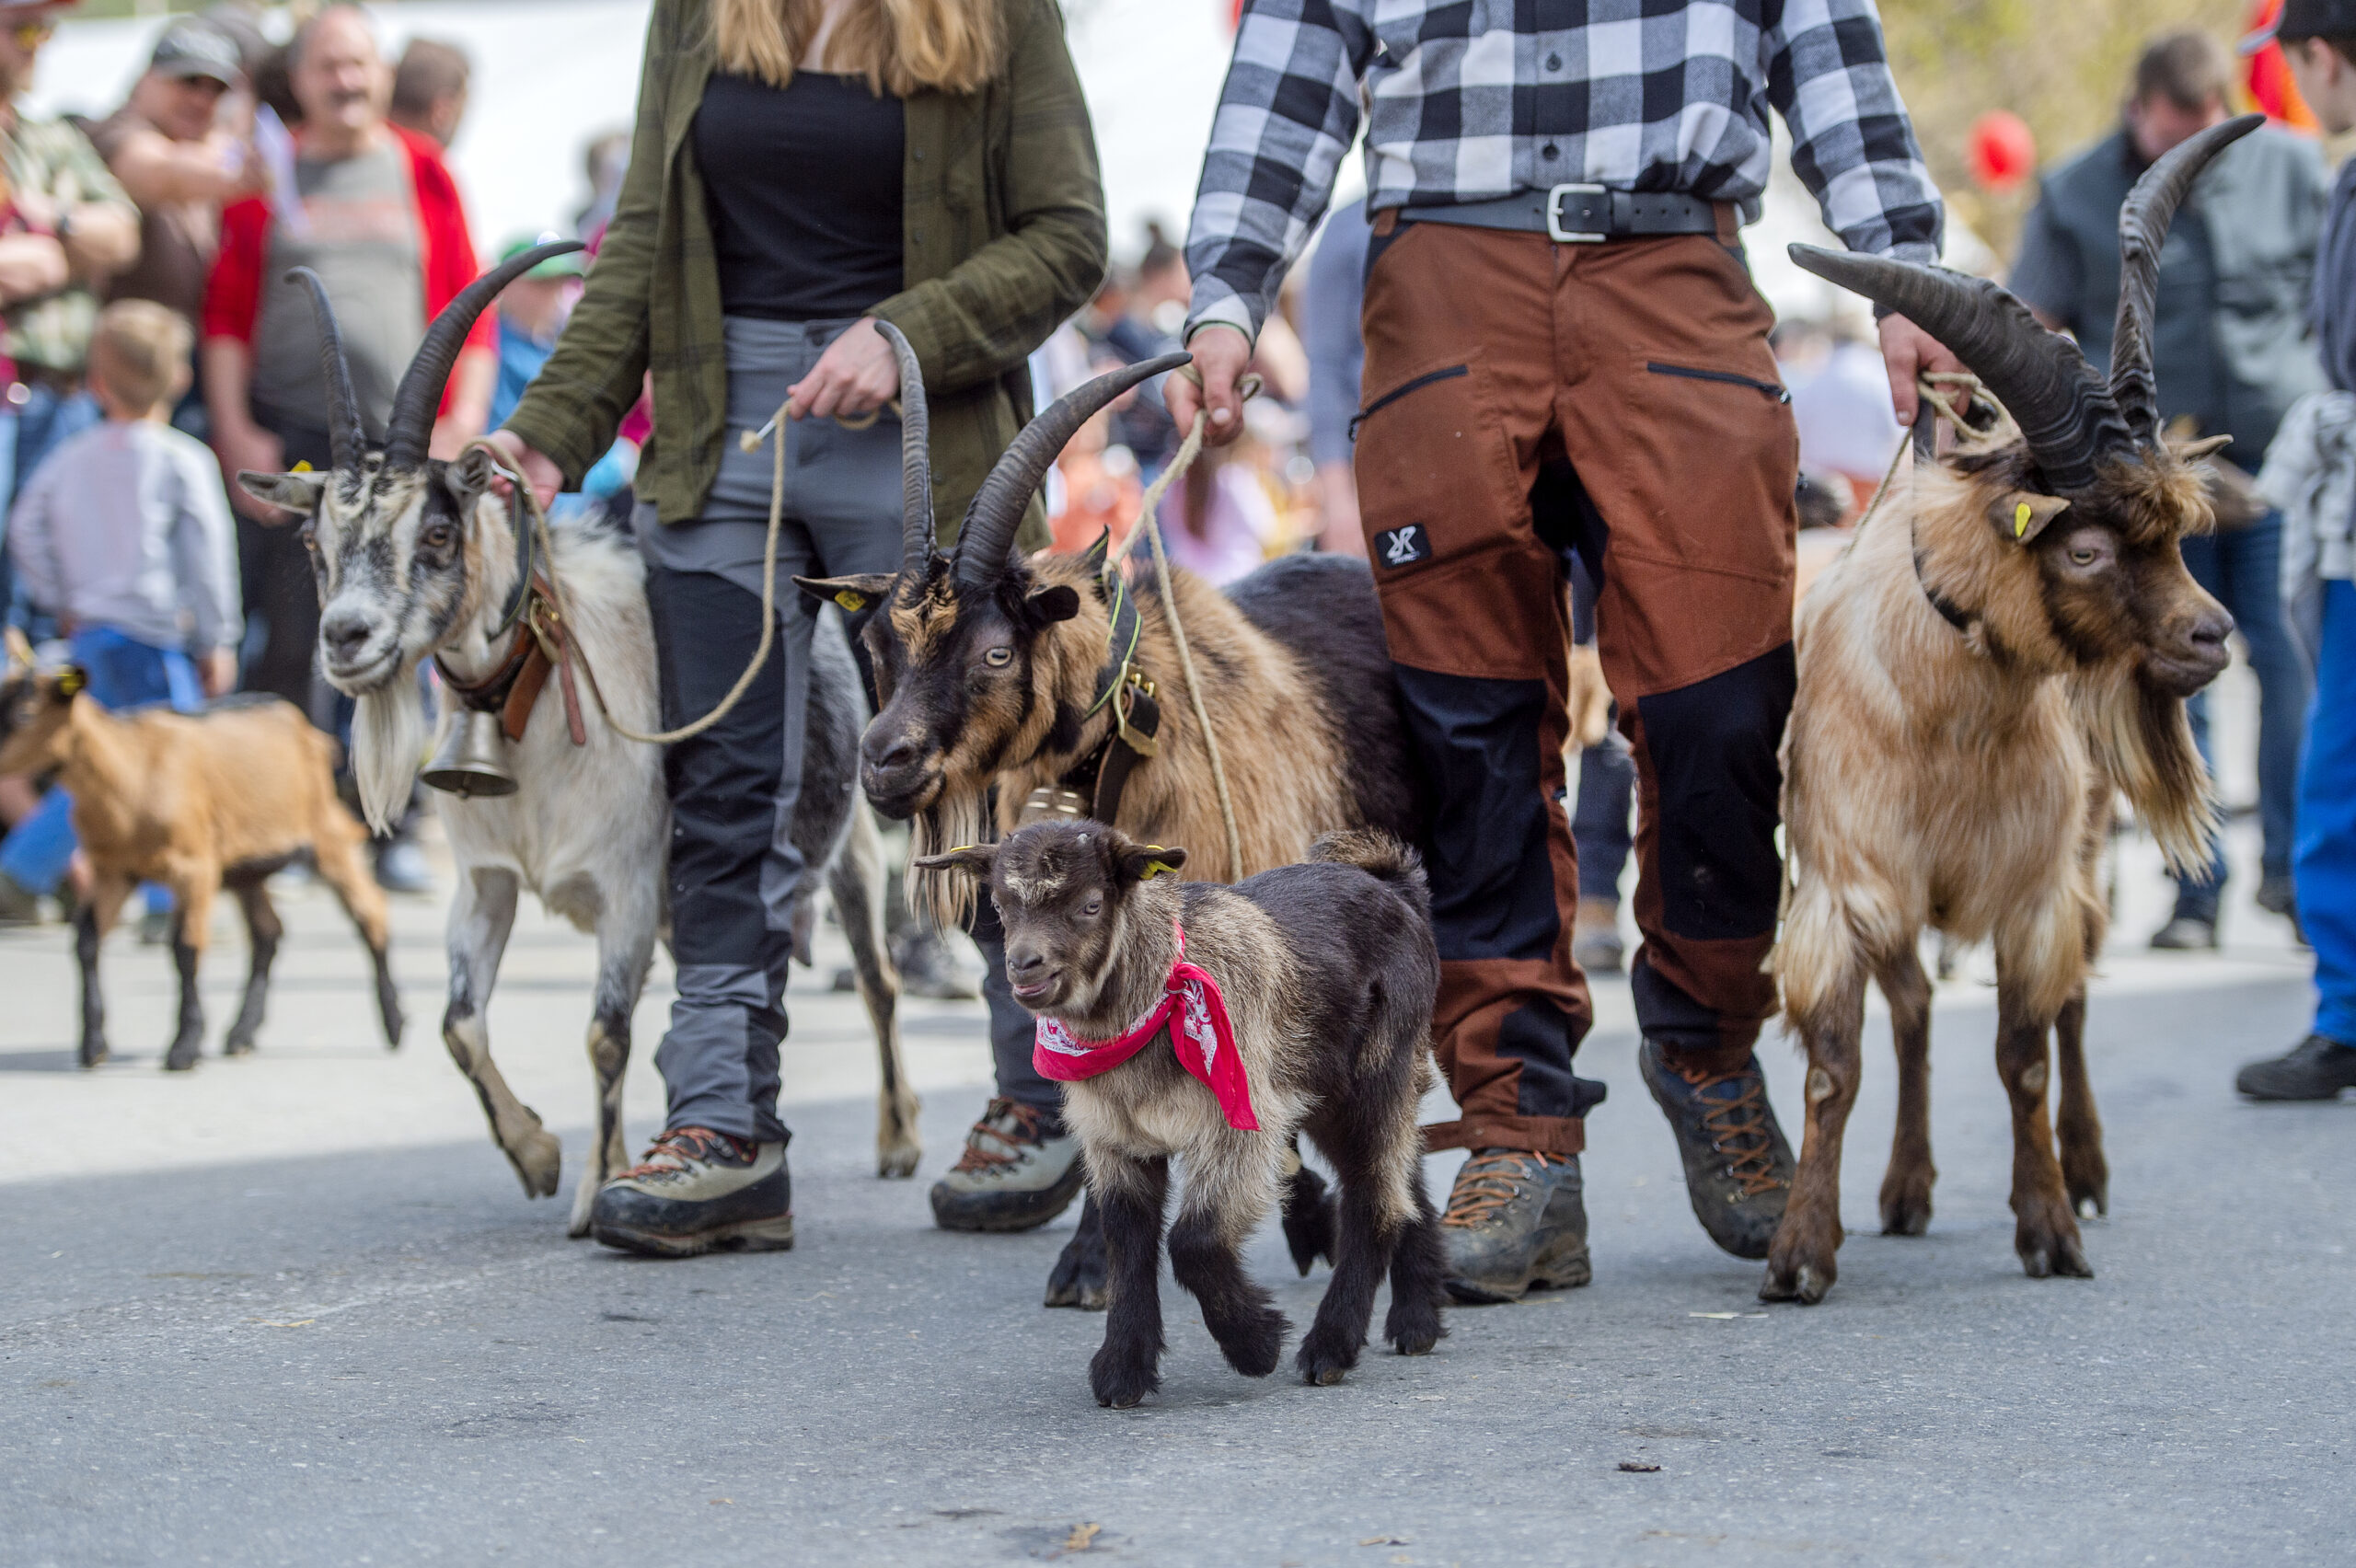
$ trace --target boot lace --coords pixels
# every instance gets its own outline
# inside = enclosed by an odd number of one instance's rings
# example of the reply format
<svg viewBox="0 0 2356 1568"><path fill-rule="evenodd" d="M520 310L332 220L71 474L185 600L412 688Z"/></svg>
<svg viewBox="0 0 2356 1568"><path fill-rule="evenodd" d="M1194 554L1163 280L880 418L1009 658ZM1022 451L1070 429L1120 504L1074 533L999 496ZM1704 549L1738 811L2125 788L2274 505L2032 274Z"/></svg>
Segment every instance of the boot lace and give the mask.
<svg viewBox="0 0 2356 1568"><path fill-rule="evenodd" d="M1460 1170L1441 1223L1449 1228L1470 1228L1483 1223L1519 1196L1524 1183L1542 1172L1549 1164L1567 1163L1565 1157L1551 1157L1542 1152L1493 1148L1475 1153Z"/></svg>
<svg viewBox="0 0 2356 1568"><path fill-rule="evenodd" d="M988 1171L1018 1162L1025 1147L1035 1147L1045 1142L1042 1130L1044 1116L1039 1110L1002 1098L994 1098L969 1133L964 1152L953 1170L962 1172Z"/></svg>
<svg viewBox="0 0 2356 1568"><path fill-rule="evenodd" d="M752 1163L756 1150L751 1142L698 1126L668 1130L655 1138L640 1163L619 1173L618 1179L680 1173L697 1162Z"/></svg>
<svg viewBox="0 0 2356 1568"><path fill-rule="evenodd" d="M1706 1107L1702 1122L1712 1136L1712 1150L1728 1159L1727 1174L1740 1184L1745 1198L1773 1191L1787 1184L1773 1170L1773 1146L1768 1133L1763 1078L1747 1066L1716 1075L1681 1067L1676 1070ZM1707 1091L1719 1085L1745 1080L1740 1092L1731 1099L1709 1099Z"/></svg>

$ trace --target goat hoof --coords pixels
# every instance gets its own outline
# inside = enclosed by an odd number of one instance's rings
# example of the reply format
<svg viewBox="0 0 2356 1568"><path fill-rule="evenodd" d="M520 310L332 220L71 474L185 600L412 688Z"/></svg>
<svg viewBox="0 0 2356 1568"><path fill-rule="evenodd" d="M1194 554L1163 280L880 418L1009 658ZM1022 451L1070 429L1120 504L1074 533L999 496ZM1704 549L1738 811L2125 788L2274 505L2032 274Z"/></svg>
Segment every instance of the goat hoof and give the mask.
<svg viewBox="0 0 2356 1568"><path fill-rule="evenodd" d="M2094 1272L2075 1238L2055 1237L2042 1242L2027 1245L2019 1250L2025 1273L2030 1278L2064 1277L2092 1279Z"/></svg>
<svg viewBox="0 0 2356 1568"><path fill-rule="evenodd" d="M542 1130L536 1129L524 1136L518 1146L506 1151L529 1197L552 1197L558 1190L561 1166L561 1143L556 1136Z"/></svg>
<svg viewBox="0 0 2356 1568"><path fill-rule="evenodd" d="M223 1054L225 1057L234 1057L253 1054L257 1049L255 1040L250 1036L231 1036L224 1042Z"/></svg>
<svg viewBox="0 0 2356 1568"><path fill-rule="evenodd" d="M1431 1352L1444 1333L1436 1303L1423 1303L1419 1309L1396 1305L1385 1322L1384 1338L1399 1355L1420 1355Z"/></svg>
<svg viewBox="0 0 2356 1568"><path fill-rule="evenodd" d="M1270 1308L1250 1318L1227 1335L1215 1334L1227 1359L1234 1369L1245 1377L1259 1378L1272 1374L1281 1358L1283 1338L1288 1323L1281 1312ZM1356 1362L1354 1350L1341 1365L1345 1366Z"/></svg>
<svg viewBox="0 0 2356 1568"><path fill-rule="evenodd" d="M1296 1362L1305 1383L1311 1386L1338 1386L1357 1362L1356 1349L1337 1341L1326 1341L1313 1332L1297 1353Z"/></svg>
<svg viewBox="0 0 2356 1568"><path fill-rule="evenodd" d="M1920 1237L1926 1233L1932 1212L1927 1200L1917 1205L1906 1200L1884 1205L1882 1214L1882 1234L1888 1236Z"/></svg>
<svg viewBox="0 0 2356 1568"><path fill-rule="evenodd" d="M1819 1304L1835 1281L1836 1274L1832 1268L1802 1262L1795 1265L1782 1265L1772 1263L1758 1293L1759 1299L1764 1302L1788 1301L1810 1306Z"/></svg>
<svg viewBox="0 0 2356 1568"><path fill-rule="evenodd" d="M1078 1232L1058 1258L1048 1283L1044 1303L1046 1308L1071 1307L1089 1311L1106 1310L1110 1300L1109 1268L1101 1230Z"/></svg>
<svg viewBox="0 0 2356 1568"><path fill-rule="evenodd" d="M165 1071L171 1072L183 1072L191 1070L196 1066L199 1056L198 1050L192 1045L184 1048L176 1043L167 1054L162 1064Z"/></svg>
<svg viewBox="0 0 2356 1568"><path fill-rule="evenodd" d="M1137 1406L1146 1395L1158 1388L1158 1378L1152 1367L1110 1363L1101 1355L1091 1366L1091 1387L1100 1406L1117 1409L1128 1409Z"/></svg>
<svg viewBox="0 0 2356 1568"><path fill-rule="evenodd" d="M2081 1220L2090 1221L2103 1216L2106 1211L2101 1198L2089 1194L2075 1199L2075 1213Z"/></svg>
<svg viewBox="0 0 2356 1568"><path fill-rule="evenodd" d="M877 1177L884 1179L906 1179L914 1177L921 1158L921 1146L911 1141L892 1145L878 1151Z"/></svg>
<svg viewBox="0 0 2356 1568"><path fill-rule="evenodd" d="M84 1042L79 1050L79 1065L86 1069L94 1068L109 1060L110 1056L110 1050L104 1041Z"/></svg>

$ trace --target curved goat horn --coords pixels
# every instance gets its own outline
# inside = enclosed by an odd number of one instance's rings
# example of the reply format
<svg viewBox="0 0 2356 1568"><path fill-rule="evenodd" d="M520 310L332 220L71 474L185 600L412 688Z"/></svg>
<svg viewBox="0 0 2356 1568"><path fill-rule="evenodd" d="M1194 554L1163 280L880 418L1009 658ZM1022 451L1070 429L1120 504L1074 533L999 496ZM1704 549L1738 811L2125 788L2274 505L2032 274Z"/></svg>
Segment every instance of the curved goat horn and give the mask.
<svg viewBox="0 0 2356 1568"><path fill-rule="evenodd" d="M306 286L321 340L321 365L327 391L331 465L340 473L355 472L363 460L365 440L348 360L335 313L321 279L308 267L296 267L284 273L283 282Z"/></svg>
<svg viewBox="0 0 2356 1568"><path fill-rule="evenodd" d="M1191 354L1177 353L1140 362L1098 376L1064 396L1033 420L1011 442L969 505L955 545L954 565L957 582L977 586L995 582L1003 571L1011 540L1024 511L1057 455L1086 421L1123 392L1143 381L1192 362Z"/></svg>
<svg viewBox="0 0 2356 1568"><path fill-rule="evenodd" d="M902 426L904 513L902 574L911 582L919 581L927 571L934 550L935 525L929 436L929 414L921 367L915 351L897 327L877 317L875 327L892 349L898 365Z"/></svg>
<svg viewBox="0 0 2356 1568"><path fill-rule="evenodd" d="M2209 127L2163 155L2138 180L2122 207L2119 221L2121 260L2119 304L2112 345L2109 387L2133 438L2145 444L2156 443L2160 427L2153 360L2155 295L2160 254L2174 215L2197 176L2221 149L2266 122L2263 115L2252 113Z"/></svg>
<svg viewBox="0 0 2356 1568"><path fill-rule="evenodd" d="M1795 244L1788 248L1795 264L1904 316L1949 349L1997 396L2018 426L2033 458L2053 490L2065 492L2090 487L2100 457L2128 442L2127 432L2108 387L2072 341L2039 326L2017 299L1992 281L1915 263Z"/></svg>
<svg viewBox="0 0 2356 1568"><path fill-rule="evenodd" d="M481 313L507 284L549 258L585 248L579 241L567 240L538 246L519 254L473 282L454 297L432 323L395 393L387 433L386 461L388 467L416 467L424 462L432 431L446 384L469 332Z"/></svg>

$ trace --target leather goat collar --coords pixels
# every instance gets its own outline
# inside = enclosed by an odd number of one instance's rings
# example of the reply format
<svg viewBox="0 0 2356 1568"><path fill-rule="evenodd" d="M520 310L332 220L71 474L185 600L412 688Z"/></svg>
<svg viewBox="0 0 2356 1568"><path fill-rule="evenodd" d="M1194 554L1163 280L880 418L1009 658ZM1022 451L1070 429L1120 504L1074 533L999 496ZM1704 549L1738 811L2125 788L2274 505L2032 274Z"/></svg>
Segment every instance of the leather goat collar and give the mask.
<svg viewBox="0 0 2356 1568"><path fill-rule="evenodd" d="M521 741L532 712L552 672L558 674L570 742L576 746L586 745L586 730L572 669L573 658L569 630L557 608L553 588L545 577L536 572L524 580L501 629L513 627L513 639L505 657L487 674L471 682L456 675L436 653L433 660L444 684L466 709L498 715L502 734L512 743Z"/></svg>
<svg viewBox="0 0 2356 1568"><path fill-rule="evenodd" d="M1109 560L1109 528L1082 558L1096 571L1098 588L1109 610L1106 657L1097 674L1091 702L1082 716L1084 721L1111 707L1113 721L1103 741L1081 756L1055 784L1034 790L1022 807L1022 822L1086 816L1109 824L1115 823L1127 781L1138 762L1158 755L1157 738L1161 718L1157 684L1137 665L1136 655L1143 633L1141 615L1123 574Z"/></svg>
<svg viewBox="0 0 2356 1568"><path fill-rule="evenodd" d="M1119 1035L1110 1040L1091 1041L1078 1038L1058 1020L1040 1016L1035 1024L1034 1066L1046 1078L1063 1082L1079 1081L1104 1073L1134 1057L1167 1028L1175 1056L1186 1072L1212 1091L1229 1125L1238 1130L1260 1131L1251 1101L1248 1078L1217 981L1207 972L1185 960L1183 925L1172 919L1176 953L1160 1000Z"/></svg>

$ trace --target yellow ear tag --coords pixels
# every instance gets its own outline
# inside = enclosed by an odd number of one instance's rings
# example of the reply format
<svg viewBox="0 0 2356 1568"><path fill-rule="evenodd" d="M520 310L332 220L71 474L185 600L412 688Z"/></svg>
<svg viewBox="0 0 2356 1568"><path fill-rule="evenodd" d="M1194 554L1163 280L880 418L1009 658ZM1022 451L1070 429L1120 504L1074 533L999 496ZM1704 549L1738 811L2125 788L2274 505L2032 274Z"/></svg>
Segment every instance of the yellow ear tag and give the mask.
<svg viewBox="0 0 2356 1568"><path fill-rule="evenodd" d="M1159 874L1175 874L1175 868L1163 861L1149 861L1146 869L1145 880L1150 880Z"/></svg>
<svg viewBox="0 0 2356 1568"><path fill-rule="evenodd" d="M849 613L857 613L865 607L867 600L865 595L847 589L838 592L834 597L834 602L843 610Z"/></svg>
<svg viewBox="0 0 2356 1568"><path fill-rule="evenodd" d="M2016 503L2014 518L2014 531L2016 539L2023 537L2033 514L2032 509L2027 502Z"/></svg>
<svg viewBox="0 0 2356 1568"><path fill-rule="evenodd" d="M313 466L306 460L300 460L293 467L291 472L297 473L308 473L313 471Z"/></svg>
<svg viewBox="0 0 2356 1568"><path fill-rule="evenodd" d="M60 674L57 688L60 695L66 698L75 697L84 689L86 683L82 672L76 668L70 668Z"/></svg>

